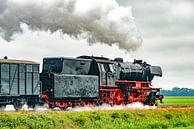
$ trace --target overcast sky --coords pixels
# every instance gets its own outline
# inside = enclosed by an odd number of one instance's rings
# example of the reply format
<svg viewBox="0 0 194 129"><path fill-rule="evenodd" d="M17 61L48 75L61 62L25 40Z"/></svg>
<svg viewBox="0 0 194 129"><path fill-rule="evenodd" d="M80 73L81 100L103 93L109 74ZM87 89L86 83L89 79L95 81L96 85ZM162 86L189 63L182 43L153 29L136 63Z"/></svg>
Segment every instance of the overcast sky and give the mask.
<svg viewBox="0 0 194 129"><path fill-rule="evenodd" d="M110 46L99 44L88 45L87 40L78 40L62 34L58 32L52 34L48 32L38 31L38 32L29 30L27 26L23 24L24 33L20 34L16 34L14 37L14 41L8 42L1 38L0 39L0 57L8 56L9 58L18 59L24 59L33 60L42 63L42 58L46 56L54 56L75 57L81 55L91 55L102 56L112 58L119 57L123 57L125 61L131 61L135 58L144 60L152 65L158 65L162 67L163 73L163 78L155 78L153 84L157 87L161 87L165 89L169 89L175 86L181 87L185 87L194 88L194 0L148 0L118 0L120 5L125 6L131 6L133 11L133 15L138 29L142 36L143 41L141 47L134 52L127 52L118 48L116 45Z"/></svg>
<svg viewBox="0 0 194 129"><path fill-rule="evenodd" d="M194 88L194 0L151 0L147 1L135 0L131 1L119 0L124 5L128 5L132 6L133 10L133 14L135 18L135 21L141 33L143 38L143 42L141 47L137 51L135 56L139 57L148 61L155 64L161 65L163 70L163 77L154 81L158 82L154 85L160 84L159 85L165 88L170 88L174 86L187 87Z"/></svg>

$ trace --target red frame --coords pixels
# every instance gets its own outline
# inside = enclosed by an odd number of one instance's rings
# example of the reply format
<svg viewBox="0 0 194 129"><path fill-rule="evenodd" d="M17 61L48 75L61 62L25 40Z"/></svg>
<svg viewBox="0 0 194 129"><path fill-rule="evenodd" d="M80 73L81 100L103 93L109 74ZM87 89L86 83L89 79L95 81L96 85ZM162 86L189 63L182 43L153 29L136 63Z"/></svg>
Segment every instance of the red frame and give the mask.
<svg viewBox="0 0 194 129"><path fill-rule="evenodd" d="M151 86L151 82L141 81L136 81L120 80L116 80L115 83L115 85L104 85L100 86L99 93L99 97L98 101L82 101L78 102L60 101L51 101L49 98L48 93L44 91L42 94L42 99L52 107L58 107L62 109L66 109L67 107L79 105L79 106L83 106L100 105L104 103L106 103L112 105L119 105L131 103L138 101L138 102L145 103L146 99L148 95L149 91L154 90L160 91L161 88L152 88ZM117 86L120 84L124 84L124 86L128 89L129 89L128 95L128 99L127 100L125 99L123 91ZM155 100L154 101L150 103L150 105L154 105L156 103ZM164 97L159 95L159 98L161 102L163 98Z"/></svg>

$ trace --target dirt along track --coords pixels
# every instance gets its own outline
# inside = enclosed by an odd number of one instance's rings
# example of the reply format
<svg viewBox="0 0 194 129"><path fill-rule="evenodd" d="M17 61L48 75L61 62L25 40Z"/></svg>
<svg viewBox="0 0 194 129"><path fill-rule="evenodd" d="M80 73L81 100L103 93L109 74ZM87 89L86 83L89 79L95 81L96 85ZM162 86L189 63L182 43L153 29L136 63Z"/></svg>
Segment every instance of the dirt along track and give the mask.
<svg viewBox="0 0 194 129"><path fill-rule="evenodd" d="M158 106L157 109L194 109L194 105L167 105L165 106Z"/></svg>

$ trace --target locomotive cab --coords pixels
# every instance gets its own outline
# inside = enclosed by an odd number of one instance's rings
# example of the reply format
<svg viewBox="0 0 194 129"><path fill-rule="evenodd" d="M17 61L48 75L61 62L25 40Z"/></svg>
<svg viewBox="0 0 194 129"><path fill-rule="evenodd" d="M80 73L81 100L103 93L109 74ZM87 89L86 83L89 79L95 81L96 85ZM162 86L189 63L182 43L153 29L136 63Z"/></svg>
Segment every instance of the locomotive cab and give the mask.
<svg viewBox="0 0 194 129"><path fill-rule="evenodd" d="M97 75L99 76L100 84L100 86L114 86L115 84L115 80L119 79L119 69L117 65L114 61L107 59L109 58L102 57L86 56L81 56L77 58L88 59L92 59L95 63L94 67L97 69L98 69Z"/></svg>

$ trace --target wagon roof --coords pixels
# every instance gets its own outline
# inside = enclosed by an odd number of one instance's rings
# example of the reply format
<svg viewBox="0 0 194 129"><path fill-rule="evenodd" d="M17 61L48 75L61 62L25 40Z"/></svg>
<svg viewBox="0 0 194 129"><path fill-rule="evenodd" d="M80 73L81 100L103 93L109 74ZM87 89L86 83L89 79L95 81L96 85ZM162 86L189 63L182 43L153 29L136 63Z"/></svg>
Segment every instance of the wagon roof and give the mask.
<svg viewBox="0 0 194 129"><path fill-rule="evenodd" d="M7 59L0 59L0 64L40 64L38 63L33 61L23 60Z"/></svg>

